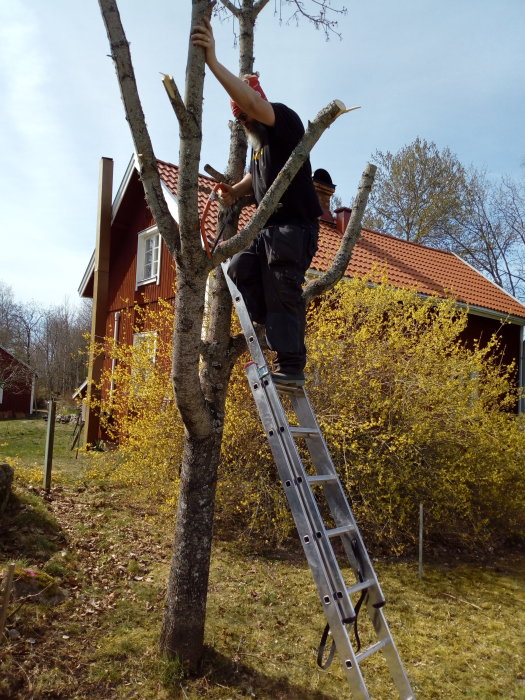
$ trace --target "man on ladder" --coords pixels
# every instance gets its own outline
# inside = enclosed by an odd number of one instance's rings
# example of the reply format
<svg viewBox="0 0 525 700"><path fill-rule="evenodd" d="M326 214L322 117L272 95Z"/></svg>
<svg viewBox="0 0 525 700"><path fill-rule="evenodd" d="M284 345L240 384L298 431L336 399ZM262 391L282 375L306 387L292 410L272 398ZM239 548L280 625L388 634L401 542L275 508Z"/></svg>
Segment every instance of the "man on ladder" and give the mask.
<svg viewBox="0 0 525 700"><path fill-rule="evenodd" d="M302 295L304 276L317 249L319 223L318 218L322 212L312 180L310 162L308 159L290 184L275 212L250 247L234 256L227 271L242 294L252 321L265 325L268 346L277 353L277 362L272 377L277 383L304 384L304 368L306 363L305 332L305 307ZM249 170L241 181L232 186L221 182L220 202L230 207L239 197L253 194L258 205L304 133L304 128L298 115L284 104L268 102L256 74L237 78L217 60L211 23L204 19L204 25L195 27L192 36L193 44L204 47L206 64L229 95L234 117L242 123L252 150Z"/></svg>

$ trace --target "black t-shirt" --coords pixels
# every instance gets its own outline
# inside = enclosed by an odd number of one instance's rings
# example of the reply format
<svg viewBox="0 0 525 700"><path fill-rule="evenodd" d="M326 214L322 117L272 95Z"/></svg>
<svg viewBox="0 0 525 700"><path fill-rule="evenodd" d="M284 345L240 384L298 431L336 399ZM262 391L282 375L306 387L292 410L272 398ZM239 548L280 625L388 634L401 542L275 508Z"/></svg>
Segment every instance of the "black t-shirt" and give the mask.
<svg viewBox="0 0 525 700"><path fill-rule="evenodd" d="M264 144L257 152L252 151L250 170L252 176L255 199L258 205L293 150L304 134L304 128L298 115L285 105L278 103L271 103L275 114L275 123L272 127L266 126ZM268 220L267 225L282 223L299 223L317 219L323 213L312 181L311 160L307 159L290 184L280 200L281 205Z"/></svg>

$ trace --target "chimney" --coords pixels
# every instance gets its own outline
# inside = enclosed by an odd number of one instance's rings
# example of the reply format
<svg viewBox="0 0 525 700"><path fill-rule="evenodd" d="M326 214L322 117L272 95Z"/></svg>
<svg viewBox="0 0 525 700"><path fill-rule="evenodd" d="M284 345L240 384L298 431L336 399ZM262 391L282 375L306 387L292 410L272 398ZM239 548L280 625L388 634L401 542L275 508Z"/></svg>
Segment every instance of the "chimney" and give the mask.
<svg viewBox="0 0 525 700"><path fill-rule="evenodd" d="M335 212L336 227L338 232L344 234L350 218L352 210L351 208L343 206L336 209Z"/></svg>
<svg viewBox="0 0 525 700"><path fill-rule="evenodd" d="M334 185L328 172L323 169L317 169L313 174L313 183L323 212L320 217L320 220L332 223L335 221L330 209L330 200L335 191L336 186Z"/></svg>

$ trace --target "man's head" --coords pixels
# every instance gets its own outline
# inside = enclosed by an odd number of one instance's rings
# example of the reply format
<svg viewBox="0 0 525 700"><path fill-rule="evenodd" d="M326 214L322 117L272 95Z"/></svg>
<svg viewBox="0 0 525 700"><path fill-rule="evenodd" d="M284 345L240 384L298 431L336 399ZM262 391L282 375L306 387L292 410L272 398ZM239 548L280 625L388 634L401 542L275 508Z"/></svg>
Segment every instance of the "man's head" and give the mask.
<svg viewBox="0 0 525 700"><path fill-rule="evenodd" d="M268 101L266 96L259 82L259 78L258 74L243 75L243 81L245 82L261 96L264 100ZM231 99L230 103L232 111L234 118L239 120L245 122L247 118L246 114L242 112L241 108Z"/></svg>

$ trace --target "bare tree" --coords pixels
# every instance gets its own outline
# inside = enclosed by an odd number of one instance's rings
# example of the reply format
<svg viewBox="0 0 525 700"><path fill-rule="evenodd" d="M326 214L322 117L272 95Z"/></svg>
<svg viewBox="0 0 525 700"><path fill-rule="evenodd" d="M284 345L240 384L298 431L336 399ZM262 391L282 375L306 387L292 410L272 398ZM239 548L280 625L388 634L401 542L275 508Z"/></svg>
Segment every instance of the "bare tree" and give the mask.
<svg viewBox="0 0 525 700"><path fill-rule="evenodd" d="M417 137L415 141L395 153L376 151L372 159L378 166L378 172L365 223L368 226L410 241L435 245L443 245L451 231L458 227L468 206L469 180L466 170L453 153L447 148L439 150L436 144Z"/></svg>
<svg viewBox="0 0 525 700"><path fill-rule="evenodd" d="M237 233L237 223L241 202L233 208L235 216L226 220L224 210L220 214L219 227L225 225L224 242L208 260L198 237L199 215L197 202L198 170L200 154L204 71L204 51L189 44L184 97L170 76L164 76L164 84L179 124L180 154L178 187L179 221L175 221L168 210L161 189L154 151L146 127L134 76L129 47L114 0L99 0L117 74L125 110L140 163L140 174L148 203L164 241L174 257L176 269L176 290L172 369L177 405L186 429L183 453L174 545L160 648L169 655L179 657L187 668L196 672L202 655L217 472L222 439L226 393L232 365L244 347L243 339L230 337L231 300L219 264L249 244L265 223L291 180L324 130L345 110L341 102L335 101L322 110L309 124L304 137L259 206L249 224ZM222 0L223 8L232 13L239 23L240 74L253 72L253 47L255 20L269 0ZM228 166L224 175L225 182L237 182L243 174L247 144L240 128L233 124ZM201 24L204 17L210 17L214 3L209 0L192 0L192 27ZM203 336L205 287L211 273L211 302ZM323 0L314 0L321 10L320 23L330 6ZM362 190L367 196L371 183L370 172ZM346 266L341 258L338 264L340 275ZM347 263L350 252L347 235ZM298 11L304 5L296 2Z"/></svg>
<svg viewBox="0 0 525 700"><path fill-rule="evenodd" d="M517 280L513 272L515 259L517 236L510 223L511 211L509 207L508 192L501 186L493 185L483 173L472 170L468 196L468 206L456 227L449 230L447 246L501 286L516 294Z"/></svg>
<svg viewBox="0 0 525 700"><path fill-rule="evenodd" d="M0 345L12 352L14 348L14 342L16 335L16 317L18 306L15 301L12 288L0 280Z"/></svg>
<svg viewBox="0 0 525 700"><path fill-rule="evenodd" d="M80 306L72 306L67 300L61 305L46 308L34 302L21 303L17 302L10 287L0 281L0 345L13 354L16 358L32 368L39 375L39 390L46 396L62 396L67 398L84 379L86 371L86 359L83 353L86 343L85 336L90 329L91 300L83 300Z"/></svg>
<svg viewBox="0 0 525 700"><path fill-rule="evenodd" d="M16 353L18 357L31 364L34 360L34 354L45 315L43 308L34 302L28 302L17 306L14 317L16 329L15 334L15 341Z"/></svg>
<svg viewBox="0 0 525 700"><path fill-rule="evenodd" d="M86 370L86 361L83 351L86 344L84 335L89 331L90 321L85 312L85 306L80 308L73 307L66 301L61 305L52 307L43 312L43 316L34 350L34 359L33 363L38 372L44 391L48 397L55 396L70 397L74 389L78 387L85 376Z"/></svg>
<svg viewBox="0 0 525 700"><path fill-rule="evenodd" d="M394 154L377 151L373 157L378 165L378 173L365 224L409 241L427 244L456 253L514 295L524 297L525 292L525 184L503 177L499 183L494 183L483 173L472 167L465 168L448 148L439 150L435 144L419 138Z"/></svg>

